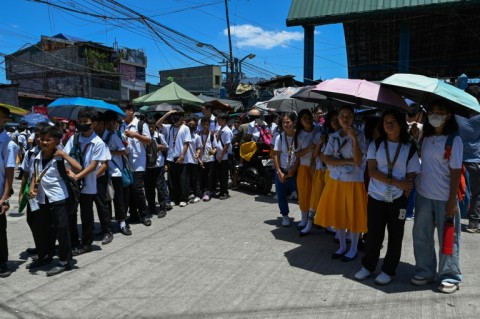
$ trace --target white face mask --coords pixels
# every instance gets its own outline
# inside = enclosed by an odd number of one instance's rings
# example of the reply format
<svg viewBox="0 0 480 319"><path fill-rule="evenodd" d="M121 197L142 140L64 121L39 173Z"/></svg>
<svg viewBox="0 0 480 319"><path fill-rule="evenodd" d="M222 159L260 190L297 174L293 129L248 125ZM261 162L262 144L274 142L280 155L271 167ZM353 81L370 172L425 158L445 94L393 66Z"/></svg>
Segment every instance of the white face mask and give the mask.
<svg viewBox="0 0 480 319"><path fill-rule="evenodd" d="M433 114L428 116L429 123L435 128L437 128L444 124L446 120L447 115L443 115Z"/></svg>

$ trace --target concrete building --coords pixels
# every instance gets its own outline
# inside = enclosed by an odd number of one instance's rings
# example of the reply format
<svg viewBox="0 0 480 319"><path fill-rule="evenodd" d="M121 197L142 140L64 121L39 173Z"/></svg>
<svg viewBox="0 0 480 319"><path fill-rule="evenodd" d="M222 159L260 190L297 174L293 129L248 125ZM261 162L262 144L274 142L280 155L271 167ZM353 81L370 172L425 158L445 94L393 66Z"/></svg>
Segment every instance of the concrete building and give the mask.
<svg viewBox="0 0 480 319"><path fill-rule="evenodd" d="M62 34L58 34L52 37L42 36L40 42L6 56L6 78L18 86L19 104L28 103L24 98L31 96L42 99L47 103L53 99L64 96L79 96L107 100L115 102L127 101L139 96L145 94L145 71L147 60L142 50L108 47L101 44L80 39Z"/></svg>
<svg viewBox="0 0 480 319"><path fill-rule="evenodd" d="M219 97L221 86L222 88L222 74L220 66L208 65L204 66L166 70L159 71L161 85L163 86L169 83L173 80L188 91L194 94L203 94L215 97Z"/></svg>

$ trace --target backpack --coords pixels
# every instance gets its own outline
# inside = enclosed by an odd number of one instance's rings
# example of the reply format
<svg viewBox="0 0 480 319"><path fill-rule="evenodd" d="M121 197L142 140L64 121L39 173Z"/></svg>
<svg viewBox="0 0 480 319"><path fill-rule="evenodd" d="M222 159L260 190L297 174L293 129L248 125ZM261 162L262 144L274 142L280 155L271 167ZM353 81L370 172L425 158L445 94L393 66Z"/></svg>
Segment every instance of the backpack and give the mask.
<svg viewBox="0 0 480 319"><path fill-rule="evenodd" d="M460 212L462 218L466 218L470 206L471 194L471 190L469 178L469 174L464 165L462 164L461 170L460 181L459 186L457 190L457 196ZM451 155L451 151L454 139L458 135L457 133L453 133L448 135L445 145L444 159L449 160Z"/></svg>
<svg viewBox="0 0 480 319"><path fill-rule="evenodd" d="M152 136L150 141L146 146L145 144L146 152L146 167L148 168L152 168L156 166L158 157L157 142Z"/></svg>
<svg viewBox="0 0 480 319"><path fill-rule="evenodd" d="M73 145L68 155L74 159L84 168L84 155L81 148L79 141L79 133L76 133L74 134Z"/></svg>
<svg viewBox="0 0 480 319"><path fill-rule="evenodd" d="M263 143L267 145L270 145L272 138L272 134L269 129L266 125L257 125L258 130L259 128L260 136L257 142Z"/></svg>
<svg viewBox="0 0 480 319"><path fill-rule="evenodd" d="M65 166L63 159L61 160L57 160L57 165L59 173L64 181L65 181L68 193L67 205L67 212L72 214L76 213L79 202L80 196L80 186L79 182L74 179L67 174Z"/></svg>

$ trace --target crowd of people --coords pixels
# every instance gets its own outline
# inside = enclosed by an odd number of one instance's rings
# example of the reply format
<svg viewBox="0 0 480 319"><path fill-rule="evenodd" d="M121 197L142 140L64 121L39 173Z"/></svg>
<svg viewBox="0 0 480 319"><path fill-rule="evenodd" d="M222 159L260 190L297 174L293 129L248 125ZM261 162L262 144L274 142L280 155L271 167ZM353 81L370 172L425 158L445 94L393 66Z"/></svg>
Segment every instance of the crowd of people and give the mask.
<svg viewBox="0 0 480 319"><path fill-rule="evenodd" d="M322 108L271 116L266 123L258 110L249 111L247 122L231 124L227 113L212 114L211 107L203 106L202 117L185 117L183 112L173 110L154 120L137 117L133 106L126 107L124 121L118 122L117 114L109 111L100 114L87 107L78 113L78 120L65 131L57 126L40 123L30 137L19 129L14 143L3 128L9 116L8 109L0 108L0 141L1 145L0 168L1 213L0 220L0 276L10 275L6 263L8 256L5 213L8 209L17 152L21 159L19 201L26 201L27 221L34 238L36 258L26 266L30 270L52 263L57 240L59 262L46 273L50 276L71 269L72 257L91 251L95 234L93 206L95 202L101 227L102 244L106 245L113 240L112 210L121 235L132 235L129 225L136 222L150 227L152 216L164 217L173 206L183 207L215 197L223 201L229 197L228 185L229 177L235 182L235 167L231 160L234 147L247 141L262 142L269 141L275 171L273 175L278 205L284 227L291 226L288 201L293 194L298 195L301 219L297 226L300 236L308 236L314 223L335 234L340 247L330 255L334 259L349 262L357 258L359 242L365 242L365 254L361 261L362 267L354 276L359 281L374 275L387 228L389 241L380 274L375 279L375 284L386 285L392 281L400 261L405 222L414 210L413 242L416 265L412 284L423 286L438 279L440 292L451 293L457 290L462 279L459 263L460 214L458 208L457 192L464 158L463 137L452 108L445 101L438 100L430 104L426 113L419 109L417 114L408 115L392 110L384 111L380 117L362 127L355 126L356 115L353 107L345 105L324 115ZM442 248L445 221L454 225L453 252L436 255L434 231L437 227L438 241ZM468 232L479 232L478 183L472 184L472 203L469 213ZM475 170L480 164L480 156L471 162L470 169ZM81 235L77 227L77 206L80 212ZM466 136L477 147L479 137ZM79 195L75 196L75 185L79 187Z"/></svg>

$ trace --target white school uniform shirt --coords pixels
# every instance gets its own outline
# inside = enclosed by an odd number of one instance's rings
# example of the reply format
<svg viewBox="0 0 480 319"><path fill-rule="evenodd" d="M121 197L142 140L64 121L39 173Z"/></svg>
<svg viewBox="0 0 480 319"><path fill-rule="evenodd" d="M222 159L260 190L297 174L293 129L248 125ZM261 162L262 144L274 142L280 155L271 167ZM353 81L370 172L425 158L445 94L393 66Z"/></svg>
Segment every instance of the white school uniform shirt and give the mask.
<svg viewBox="0 0 480 319"><path fill-rule="evenodd" d="M87 138L80 134L78 139L82 153L84 153L84 165L83 169L87 167L93 160L100 162L106 161L108 157L107 148L105 144L101 138L97 136L94 131L91 136ZM97 192L96 173L97 175L98 165L95 170L87 175L83 179L83 187L81 190L81 194L96 194ZM70 138L65 146L65 151L68 155L73 146L74 135L70 137ZM85 148L87 144L89 147Z"/></svg>
<svg viewBox="0 0 480 319"><path fill-rule="evenodd" d="M16 160L19 149L18 145L14 142L4 128L0 135L0 197L3 196L3 191L4 193L6 175L5 174L5 168L16 168Z"/></svg>
<svg viewBox="0 0 480 319"><path fill-rule="evenodd" d="M421 195L427 198L435 200L447 201L449 197L450 187L450 168L455 169L461 169L463 157L463 144L461 139L458 135L454 138L452 146L450 160L448 161L444 158L447 135L436 136L424 137L422 145L422 152L421 172L416 179L416 191Z"/></svg>
<svg viewBox="0 0 480 319"><path fill-rule="evenodd" d="M215 142L214 133L210 132L206 135L202 133L198 136L200 137L201 149L202 149L201 154L201 158L202 162L212 162L215 160L214 155L209 155L210 150L211 150L217 147Z"/></svg>
<svg viewBox="0 0 480 319"><path fill-rule="evenodd" d="M185 156L185 162L189 164L198 164L198 159L195 159L194 156L197 150L198 149L202 149L202 143L200 137L197 133L191 133L191 137L192 141L189 145L187 152Z"/></svg>
<svg viewBox="0 0 480 319"><path fill-rule="evenodd" d="M253 141L257 142L260 137L260 130L257 125L256 122L256 120L252 121L248 124L247 132L247 135L251 135ZM263 121L262 121L263 125L265 125L266 127L267 123Z"/></svg>
<svg viewBox="0 0 480 319"><path fill-rule="evenodd" d="M132 172L140 172L145 171L146 167L146 150L145 145L141 141L136 138L129 137L131 138L127 138L128 142L127 148L128 150L128 156L130 168ZM126 131L139 132L141 131L138 128L139 123L138 119L134 117L132 121L126 125ZM148 125L144 121L142 128L142 135L151 139Z"/></svg>
<svg viewBox="0 0 480 319"><path fill-rule="evenodd" d="M28 136L26 132L25 131L21 133L20 133L17 138L18 146L23 146L23 151L25 154L27 147L27 136Z"/></svg>
<svg viewBox="0 0 480 319"><path fill-rule="evenodd" d="M399 154L392 171L392 178L398 180L405 180L407 173L419 173L421 169L418 153L416 151L410 160L407 159L410 151L411 143L406 144L402 144L400 149ZM403 195L403 190L395 186L386 184L374 178L370 178L368 189L368 194L373 198L379 201L384 201L387 189L390 188L392 192L392 198L397 199ZM388 164L385 147L383 140L377 148L374 140L369 146L367 154L367 160L376 160L377 164L377 170L384 174L388 174ZM399 144L394 142L387 142L388 146L390 160L393 161Z"/></svg>
<svg viewBox="0 0 480 319"><path fill-rule="evenodd" d="M190 130L187 126L183 124L177 128L172 125L168 124L164 124L164 128L165 127L168 134L166 137L168 148L167 160L173 162L176 158L180 157L185 143L191 143L192 141L191 137ZM186 160L187 154L185 154L184 162L186 165Z"/></svg>
<svg viewBox="0 0 480 319"><path fill-rule="evenodd" d="M123 143L116 133L105 130L102 137L102 140L107 140L108 135L112 134L111 135L108 141L107 147L110 152L111 157L108 161L108 174L113 177L122 177L123 163L122 156L116 155L111 154L111 151L122 151L126 149Z"/></svg>
<svg viewBox="0 0 480 319"><path fill-rule="evenodd" d="M330 176L333 180L348 182L364 182L364 172L366 164L365 160L367 151L364 133L355 128L355 131L357 136L358 146L362 155L362 163L360 166L354 165L340 165L342 166L327 165L330 171ZM340 134L341 130L330 134L327 144L325 148L324 155L331 156L337 159L343 158L353 159L352 145L352 141L348 135L341 137ZM340 147L344 142L346 141L345 145L340 150Z"/></svg>
<svg viewBox="0 0 480 319"><path fill-rule="evenodd" d="M30 173L30 170L32 163L39 152L40 151L37 145L34 148L26 152L20 167L23 169L24 173ZM32 154L29 156L27 155Z"/></svg>
<svg viewBox="0 0 480 319"><path fill-rule="evenodd" d="M287 136L284 131L280 134L276 136L275 142L274 151L280 152L280 166L282 169L289 170L292 166L293 168L296 158L293 144L294 142L294 136Z"/></svg>
<svg viewBox="0 0 480 319"><path fill-rule="evenodd" d="M217 122L216 117L212 114L210 118L209 125L209 131L213 133L219 129L219 126ZM199 120L197 127L197 131L198 133L202 132L203 128L200 121Z"/></svg>
<svg viewBox="0 0 480 319"><path fill-rule="evenodd" d="M222 159L223 160L227 160L228 158L228 154L231 150L231 143L233 136L233 134L230 128L226 125L225 125L218 130L218 134L216 139L217 149L216 155L216 159L219 159L222 152L225 146L227 145L228 149L225 153Z"/></svg>
<svg viewBox="0 0 480 319"><path fill-rule="evenodd" d="M305 130L301 129L296 140L299 141L295 150L297 152L301 150L311 146L313 144L314 138L318 130L317 130L315 126L313 126L311 132L306 132ZM300 157L300 165L306 166L310 167L312 155L313 155L313 150L309 150L304 156Z"/></svg>
<svg viewBox="0 0 480 319"><path fill-rule="evenodd" d="M154 139L155 143L156 146L161 145L162 145L167 148L167 144L165 138L163 134L158 132L159 131L154 131L152 138ZM163 167L165 164L165 157L162 152L163 151L157 151L157 159L155 168L156 167Z"/></svg>
<svg viewBox="0 0 480 319"><path fill-rule="evenodd" d="M54 203L68 198L68 190L66 184L59 171L57 161L63 161L63 157L53 157L44 167L42 162L44 153L40 152L35 157L30 168L31 173L38 174L37 179L45 170L45 173L41 179L38 186L36 198L40 204L46 204L46 198L48 198L49 203Z"/></svg>

